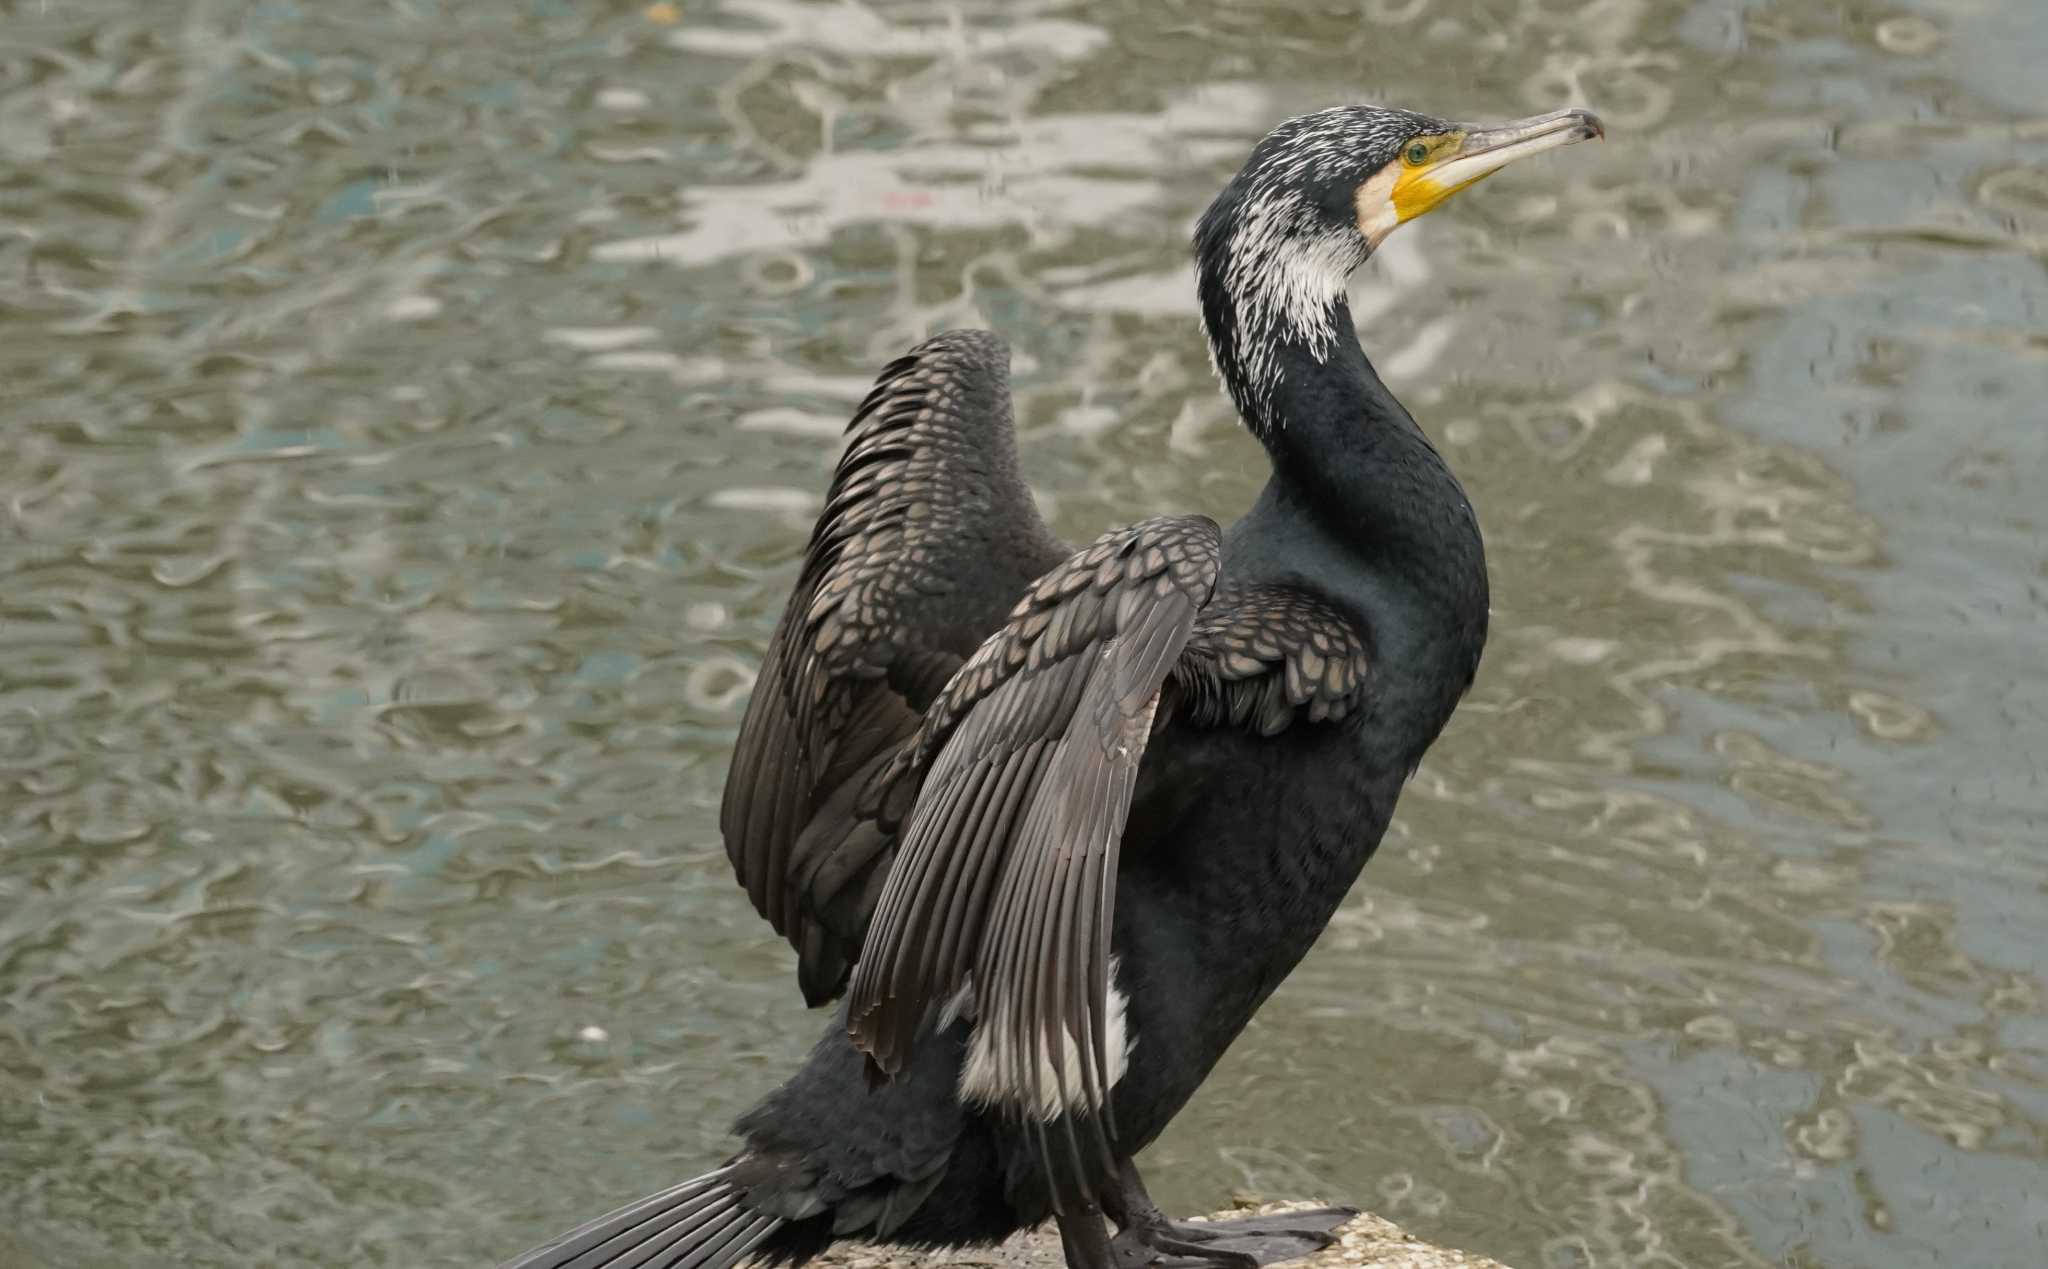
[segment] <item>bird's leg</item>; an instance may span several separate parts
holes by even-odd
[[[1108,1208],[1120,1231],[1108,1244],[1118,1269],[1134,1269],[1180,1261],[1198,1261],[1224,1269],[1251,1269],[1312,1254],[1335,1241],[1334,1229],[1357,1214],[1354,1209],[1335,1207],[1199,1223],[1177,1223],[1168,1219],[1148,1194],[1132,1160],[1121,1160],[1115,1193]]]
[[[1068,1269],[1118,1269],[1100,1210],[1091,1203],[1060,1212],[1056,1218],[1065,1259]]]
[[[1119,1237],[1168,1237],[1187,1242],[1210,1241],[1215,1235],[1201,1226],[1177,1225],[1169,1219],[1151,1198],[1132,1160],[1120,1161],[1115,1194],[1108,1205],[1109,1213],[1119,1226]]]

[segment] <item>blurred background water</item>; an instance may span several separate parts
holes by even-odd
[[[1397,235],[1356,286],[1365,346],[1467,480],[1491,543],[1497,630],[1474,693],[1416,780],[1383,850],[1320,944],[1143,1164],[1169,1207],[1209,1210],[1238,1190],[1346,1199],[1519,1266],[2037,1266],[2048,1234],[2048,548],[2040,508],[2048,462],[2048,16],[2034,0],[1489,0],[523,3],[13,0],[0,37],[0,1265],[480,1265],[721,1157],[726,1122],[786,1072],[823,1025],[799,1007],[788,954],[733,886],[714,827],[728,744],[851,408],[879,363],[934,328],[985,323],[1013,342],[1025,463],[1066,536],[1169,510],[1236,515],[1262,467],[1210,380],[1184,260],[1190,222],[1263,131],[1299,109],[1366,98],[1471,119],[1590,104],[1610,139],[1514,169]]]

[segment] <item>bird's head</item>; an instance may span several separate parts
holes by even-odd
[[[1518,159],[1605,134],[1598,117],[1582,109],[1563,110],[1501,125],[1458,124],[1403,110],[1357,105],[1327,109],[1288,120],[1263,139],[1199,221],[1195,238],[1198,285],[1216,368],[1249,422],[1260,429],[1288,348],[1322,361],[1340,337],[1349,337],[1348,318],[1338,319],[1348,277],[1395,228],[1436,208],[1453,195]]]

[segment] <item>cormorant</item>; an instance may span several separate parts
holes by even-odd
[[[1161,1133],[1273,989],[1309,949],[1383,835],[1400,790],[1472,681],[1487,630],[1489,589],[1479,527],[1461,484],[1359,348],[1345,282],[1392,230],[1515,159],[1604,134],[1590,112],[1568,109],[1493,128],[1361,105],[1292,118],[1264,139],[1200,220],[1194,239],[1200,306],[1216,374],[1272,461],[1270,482],[1227,533],[1203,515],[1149,519],[1072,549],[1044,526],[1017,471],[1005,344],[988,331],[945,332],[887,366],[849,425],[849,441],[742,723],[720,820],[732,863],[757,909],[795,946],[805,1000],[847,999],[800,1071],[737,1122],[743,1146],[723,1167],[623,1207],[509,1263],[505,1269],[730,1268],[748,1256],[801,1262],[842,1237],[927,1246],[990,1242],[1055,1215],[1071,1269],[1129,1269],[1168,1256],[1241,1269],[1315,1249],[1348,1210],[1193,1226],[1171,1224],[1146,1194],[1131,1158]]]

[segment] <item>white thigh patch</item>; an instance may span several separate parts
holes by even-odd
[[[959,1081],[959,1100],[974,1105],[1006,1104],[1018,1106],[1047,1121],[1057,1117],[1065,1106],[1084,1107],[1090,1102],[1082,1073],[1083,1049],[1072,1032],[1063,1029],[1055,1052],[1039,1056],[1035,1082],[1039,1092],[1036,1106],[1030,1106],[1031,1090],[1012,1074],[1024,1066],[1021,1060],[1004,1061],[998,1039],[1007,1029],[996,1024],[1001,1005],[997,1002],[983,1012],[974,1031]],[[1109,1086],[1113,1087],[1123,1077],[1136,1037],[1126,1027],[1127,998],[1116,985],[1117,958],[1110,958],[1106,1031]]]

